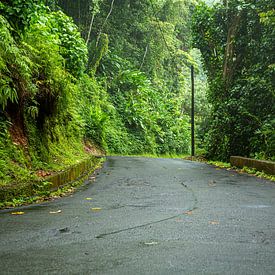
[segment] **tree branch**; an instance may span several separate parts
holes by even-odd
[[[144,63],[148,50],[148,48],[149,44],[147,44],[144,55],[143,54],[143,59],[139,69],[141,70],[142,67]]]
[[[98,46],[99,40],[102,33],[104,27],[108,19],[112,12],[113,8],[114,0],[112,0],[109,12],[106,17],[103,24],[102,25],[99,32],[96,42],[96,47]]]
[[[92,28],[95,15],[95,13],[93,13],[92,16],[90,24],[88,33],[86,43],[87,46],[90,39],[91,32]]]

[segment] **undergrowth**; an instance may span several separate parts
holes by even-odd
[[[208,161],[206,162],[217,167],[224,169],[237,171],[239,173],[244,173],[252,175],[260,178],[267,179],[273,181],[275,181],[275,176],[273,175],[266,174],[265,172],[261,171],[257,171],[256,169],[247,167],[240,168],[234,167],[236,166],[231,166],[231,164],[229,163],[218,161]]]
[[[83,127],[84,121],[77,110],[76,101],[77,97],[81,92],[76,84],[75,77],[83,74],[85,60],[87,60],[87,51],[85,43],[80,36],[77,28],[69,17],[61,12],[50,12],[45,8],[31,15],[25,29],[21,32],[19,37],[14,34],[14,30],[4,16],[0,15],[0,32],[2,38],[0,42],[0,92],[0,185],[15,184],[37,180],[41,174],[50,174],[61,170],[84,159],[88,154],[84,149],[83,137],[84,133]]]
[[[109,47],[111,41],[105,33],[100,34],[97,43],[92,38],[90,43],[86,44],[73,20],[60,10],[52,10],[43,4],[47,2],[35,0],[31,1],[19,0],[0,2],[0,120],[0,185],[11,185],[28,182],[65,169],[86,157],[91,150],[87,150],[83,140],[90,140],[98,147],[108,154],[163,156],[176,156],[186,154],[189,150],[189,115],[183,112],[183,100],[188,81],[178,71],[188,70],[187,62],[195,63],[192,56],[180,50],[177,56],[178,60],[172,60],[168,53],[158,55],[158,43],[155,43],[156,51],[152,57],[161,58],[157,63],[161,68],[161,73],[157,74],[159,69],[154,67],[155,77],[147,72],[123,55],[115,52],[113,46]],[[175,62],[179,65],[172,75],[168,77],[167,64]],[[174,32],[169,28],[175,50],[181,44]]]
[[[39,192],[34,196],[28,197],[29,196],[24,197],[20,197],[14,198],[10,201],[6,201],[0,202],[0,209],[11,208],[18,207],[31,204],[34,203],[40,203],[48,201],[52,201],[52,200],[71,195],[72,194],[81,186],[82,186],[87,179],[89,179],[89,183],[93,182],[95,180],[96,176],[96,171],[101,168],[102,165],[105,159],[101,159],[92,169],[88,174],[81,177],[81,178],[74,181],[70,183],[65,184],[65,185],[60,187],[55,190],[51,190],[50,188],[41,188],[41,191]],[[44,181],[40,184],[47,185],[51,185],[51,183],[46,181]]]

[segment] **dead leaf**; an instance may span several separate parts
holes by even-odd
[[[99,211],[103,209],[101,208],[97,207],[95,208],[91,208],[92,211]]]
[[[157,245],[159,243],[157,242],[146,242],[143,244],[148,245]]]
[[[193,214],[192,210],[190,210],[183,213],[187,215],[192,215]]]
[[[86,200],[92,200],[92,198],[86,198]]]
[[[58,232],[62,233],[66,233],[70,231],[71,230],[67,227],[63,228],[58,230],[60,231]]]
[[[209,224],[214,225],[218,225],[220,223],[217,221],[209,221]]]
[[[38,170],[36,173],[37,176],[42,177],[46,177],[52,175],[52,172],[42,170]]]
[[[212,187],[215,187],[216,186],[215,182],[216,183],[214,180],[210,180],[212,181],[209,181],[208,185]]]
[[[26,213],[24,212],[13,212],[10,214],[15,215],[22,215]]]
[[[51,211],[48,213],[53,214],[57,214],[62,212],[62,210],[58,210],[56,211]]]

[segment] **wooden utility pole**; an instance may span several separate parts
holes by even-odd
[[[194,99],[195,90],[194,85],[194,67],[192,64],[191,69],[191,83],[192,91],[191,108],[191,156],[194,157],[195,155],[195,126],[194,113],[195,115],[194,106],[195,108]]]

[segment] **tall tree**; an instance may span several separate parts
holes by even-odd
[[[262,15],[270,13],[274,8],[274,1],[269,0],[251,1],[232,0],[224,3],[226,8],[222,5],[217,5],[210,7],[202,4],[197,7],[194,17],[193,28],[195,46],[201,50],[210,85],[209,97],[212,104],[212,121],[208,133],[207,149],[210,157],[226,160],[232,155],[253,156],[267,158],[274,158],[275,142],[274,129],[274,83],[274,29],[271,24],[263,24]]]

